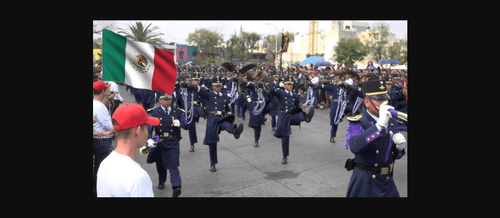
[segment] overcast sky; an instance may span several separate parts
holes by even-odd
[[[211,30],[218,29],[222,34],[226,42],[235,31],[239,34],[240,26],[241,26],[245,32],[255,32],[264,36],[277,33],[276,28],[280,31],[282,30],[292,32],[299,32],[299,35],[306,35],[309,30],[309,20],[294,20],[288,21],[272,20],[268,21],[260,20],[255,21],[249,20],[239,20],[231,21],[225,20],[221,21],[213,20],[193,21],[195,20],[183,21],[174,21],[170,20],[166,21],[162,21],[156,20],[152,21],[142,20],[143,23],[151,23],[159,27],[159,31],[165,34],[163,37],[166,42],[171,42],[173,41],[179,44],[187,44],[186,40],[189,34],[200,28],[207,28]],[[387,22],[390,26],[390,32],[395,33],[397,38],[405,38],[407,34],[407,20],[400,21],[392,20],[388,21],[380,20],[357,20],[360,22],[367,22],[373,29],[373,23],[378,22]],[[122,20],[118,21],[115,21],[116,29],[113,31],[118,32],[117,28],[126,28],[129,23],[134,23],[134,20]],[[318,23],[319,30],[330,30],[331,21],[327,20],[320,20]],[[101,37],[94,33],[94,38]],[[267,23],[271,24],[272,26],[265,24]]]

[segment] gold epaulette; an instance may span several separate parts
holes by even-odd
[[[148,109],[147,112],[149,112],[155,109],[157,107],[155,107]]]
[[[360,118],[362,118],[362,114],[358,114],[360,115],[350,116],[349,115],[346,119],[349,121],[354,122],[359,121]]]

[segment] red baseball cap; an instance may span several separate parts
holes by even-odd
[[[110,86],[111,85],[106,85],[101,81],[100,80],[93,83],[93,89],[94,89],[99,92],[106,88]]]
[[[118,126],[113,125],[114,130],[122,130],[131,128],[146,124],[154,126],[158,126],[160,124],[160,120],[155,117],[149,117],[143,107],[138,104],[134,103],[125,104],[117,108],[112,117],[114,119],[118,122]]]
[[[312,73],[313,75],[317,75],[317,72],[313,71]]]

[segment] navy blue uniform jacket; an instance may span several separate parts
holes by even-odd
[[[346,140],[350,149],[355,155],[356,163],[366,167],[376,168],[392,166],[393,160],[401,158],[405,154],[404,150],[398,151],[394,142],[392,142],[391,136],[388,132],[390,130],[395,134],[398,132],[397,127],[398,124],[394,118],[390,118],[388,123],[387,134],[380,130],[380,133],[375,125],[376,122],[367,112],[363,107],[362,116],[358,121],[351,121],[347,131]],[[355,167],[348,186],[347,193],[347,197],[400,197],[391,174],[374,174],[370,172],[364,171],[357,167]]]
[[[214,91],[212,91],[199,87],[198,92],[199,96],[206,99],[207,104],[206,105],[207,111],[209,111],[207,121],[205,136],[203,144],[207,145],[213,143],[219,142],[219,134],[221,130],[220,127],[219,122],[223,122],[226,121],[233,124],[235,118],[232,114],[228,104],[230,103],[230,98],[225,94],[216,95]],[[213,112],[222,111],[222,115],[217,115]]]
[[[276,89],[271,89],[271,94],[279,99],[278,114],[277,126],[276,130],[273,135],[278,138],[282,138],[282,137],[291,135],[291,125],[300,124],[300,122],[305,120],[305,116],[301,107],[300,106],[300,97],[296,94],[292,92],[292,96],[288,95],[285,90],[281,90],[278,88]]]
[[[157,161],[161,159],[166,170],[167,169],[179,166],[179,152],[180,128],[187,130],[188,126],[183,122],[181,121],[180,117],[182,112],[178,109],[171,106],[171,110],[169,115],[166,114],[160,106],[148,110],[149,115],[160,119],[160,125],[156,126],[150,126],[148,138],[152,138],[154,129],[155,135],[159,135],[161,142],[157,143],[155,148],[151,148],[150,152],[147,158],[147,163],[152,163]],[[180,122],[180,127],[173,127],[173,119],[178,119]],[[177,136],[171,137],[163,137],[167,134],[171,136],[172,134]]]

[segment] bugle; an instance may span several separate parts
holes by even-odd
[[[407,113],[401,112],[396,110],[390,109],[389,111],[393,117],[397,117],[405,121],[405,122],[409,122],[407,120]]]

